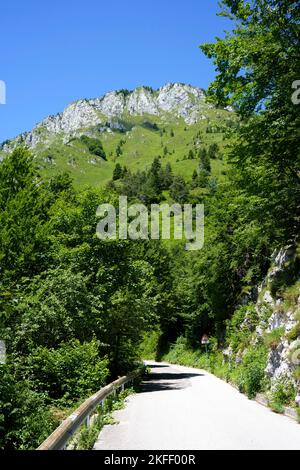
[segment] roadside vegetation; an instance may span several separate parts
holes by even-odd
[[[120,142],[124,135],[99,143],[85,139],[71,143],[67,150],[59,146],[53,149],[56,168],[40,168],[40,163],[23,147],[18,148],[0,164],[0,338],[6,342],[7,362],[0,365],[0,449],[35,449],[71,410],[108,381],[133,369],[140,363],[142,340],[147,353],[170,361],[204,368],[235,384],[250,397],[268,387],[264,371],[269,348],[275,347],[283,331],[277,330],[253,343],[257,319],[251,295],[252,288],[262,282],[271,264],[273,250],[289,243],[297,244],[299,235],[300,151],[300,113],[291,100],[293,81],[299,78],[299,10],[295,2],[256,0],[246,5],[242,2],[227,0],[223,2],[224,13],[232,17],[236,27],[224,39],[202,46],[204,53],[215,62],[217,77],[210,87],[208,97],[221,107],[229,105],[234,107],[239,125],[218,134],[211,125],[207,133],[202,122],[197,131],[205,135],[204,144],[195,152],[195,145],[189,144],[182,152],[182,135],[189,135],[190,144],[197,133],[195,127],[176,128],[174,122],[166,140],[163,129],[148,126],[136,130],[136,140]],[[107,243],[96,238],[96,208],[102,203],[115,203],[124,190],[131,202],[143,199],[146,204],[159,201],[202,202],[205,206],[205,248],[198,252],[186,252],[181,242],[111,240]],[[85,151],[88,159],[95,158],[103,172],[102,184],[96,184],[98,172],[76,173],[67,162]],[[285,302],[293,302],[296,296],[294,272],[290,271],[288,276],[278,279],[273,292],[286,295]],[[277,409],[290,402],[295,390],[285,384],[272,391],[273,408]],[[141,132],[156,138],[156,145],[149,143],[149,160],[140,166],[140,154],[129,161],[130,153],[141,149]],[[238,361],[224,361],[222,350],[230,344]],[[208,354],[198,345],[203,332],[211,337]],[[299,323],[290,333],[292,339],[299,338]],[[93,440],[88,431],[82,446],[89,446]],[[74,186],[70,173],[78,180]],[[118,162],[120,167],[112,178]],[[83,187],[86,182],[95,187]]]

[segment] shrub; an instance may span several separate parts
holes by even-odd
[[[267,380],[265,376],[265,369],[267,362],[267,349],[264,344],[255,345],[250,347],[243,357],[242,363],[233,365],[223,362],[223,357],[220,351],[215,350],[206,354],[199,350],[193,350],[189,348],[186,338],[179,337],[174,345],[172,345],[169,352],[162,358],[166,361],[204,369],[213,373],[224,380],[233,382],[237,385],[240,391],[247,394],[249,398],[253,398],[257,393],[265,389],[267,384]]]
[[[265,345],[269,348],[274,349],[278,346],[285,331],[283,327],[280,327],[273,329],[271,332],[263,334],[265,335],[263,336]]]
[[[106,155],[102,145],[101,141],[97,139],[84,135],[80,137],[81,142],[85,145],[91,153],[102,158],[106,161]]]
[[[291,286],[287,287],[283,295],[284,303],[285,307],[288,308],[293,307],[297,305],[298,299],[300,292],[300,281],[297,282]]]
[[[27,361],[30,376],[38,392],[47,392],[51,399],[62,399],[69,402],[85,397],[96,391],[104,385],[108,375],[107,360],[99,357],[98,346],[98,342],[95,340],[81,344],[77,339],[71,342],[63,344],[57,349],[48,349],[42,346],[35,348],[31,353]]]
[[[300,337],[300,322],[298,319],[298,321],[294,327],[290,330],[287,336],[287,337],[289,341],[293,341]]]
[[[271,402],[276,403],[280,405],[288,405],[293,404],[296,394],[295,386],[290,378],[285,376],[277,380],[271,391]]]
[[[58,421],[52,416],[46,405],[46,399],[45,395],[34,391],[28,380],[17,380],[10,366],[0,366],[0,406],[1,410],[0,417],[0,449],[10,450],[27,449],[35,449],[53,430],[58,425]]]
[[[254,398],[256,394],[264,389],[266,384],[265,374],[265,370],[267,362],[267,348],[263,345],[254,345],[256,346],[251,346],[243,357],[242,363],[232,373],[231,377],[238,386],[241,392],[245,392],[249,398]]]
[[[282,404],[272,400],[269,403],[270,408],[276,413],[281,414],[284,412],[284,408]]]
[[[249,345],[252,334],[258,322],[258,315],[255,309],[255,306],[250,304],[251,305],[243,306],[236,310],[231,319],[227,321],[227,343],[231,346],[234,351],[236,351],[240,349],[243,350]]]
[[[156,330],[149,332],[145,333],[142,342],[140,346],[140,357],[144,359],[152,360],[156,359],[158,343],[161,332],[160,330]]]

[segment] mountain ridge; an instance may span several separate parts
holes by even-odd
[[[131,91],[123,89],[109,92],[97,98],[76,100],[66,106],[62,112],[49,116],[42,120],[29,132],[24,133],[11,140],[3,142],[0,146],[0,161],[19,145],[29,147],[41,171],[47,177],[51,177],[58,172],[63,171],[70,173],[76,183],[82,185],[103,186],[111,179],[116,162],[135,172],[139,170],[147,170],[155,157],[160,157],[172,165],[175,174],[179,174],[189,179],[198,167],[197,157],[200,147],[209,147],[213,142],[223,147],[223,133],[235,120],[235,114],[206,102],[206,92],[200,88],[180,83],[169,83],[155,90],[146,86],[140,86]],[[224,167],[219,160],[213,163],[213,174],[221,178]]]
[[[107,121],[119,118],[125,114],[132,116],[139,116],[146,114],[159,117],[166,113],[172,113],[178,118],[182,118],[188,126],[206,118],[204,112],[214,106],[205,102],[205,89],[182,83],[168,83],[155,90],[147,86],[139,86],[132,90],[122,90],[110,91],[99,97],[89,99],[85,98],[74,101],[67,105],[62,112],[47,116],[35,125],[31,131],[24,132],[12,139],[2,142],[2,149],[5,153],[11,151],[11,146],[20,143],[25,143],[29,148],[34,148],[41,142],[44,129],[51,134],[58,134],[62,133],[68,136],[75,135],[79,130],[98,125],[105,125]]]

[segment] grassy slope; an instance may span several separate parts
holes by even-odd
[[[57,136],[52,139],[48,148],[39,146],[36,150],[37,158],[41,165],[42,172],[47,178],[60,171],[67,171],[71,173],[77,186],[90,185],[98,187],[102,187],[111,179],[114,167],[117,161],[122,165],[133,171],[148,169],[154,158],[161,155],[163,164],[170,162],[172,166],[174,174],[183,175],[187,180],[191,179],[194,169],[198,168],[199,159],[189,160],[185,159],[190,149],[198,148],[217,142],[222,150],[223,142],[223,132],[207,133],[206,129],[208,125],[216,125],[225,127],[226,121],[233,118],[232,114],[222,110],[209,109],[205,112],[208,119],[204,119],[196,124],[189,126],[181,119],[174,119],[174,117],[167,116],[160,118],[153,116],[128,117],[127,121],[131,130],[126,133],[116,132],[93,133],[93,137],[100,138],[107,156],[107,161],[92,155],[80,141],[75,139],[67,144],[63,145],[63,136]],[[212,160],[212,175],[222,179],[224,176],[225,164],[221,159]],[[116,155],[116,149],[121,139],[126,141],[122,148],[123,154],[118,157]],[[149,129],[142,124],[146,121],[157,124],[159,130]],[[44,157],[53,156],[55,164],[44,161]],[[168,148],[168,154],[164,155],[164,146]],[[201,135],[200,139],[196,137],[199,131]],[[175,134],[171,137],[171,129]]]

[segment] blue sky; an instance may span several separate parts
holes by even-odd
[[[0,72],[0,79],[7,83],[7,105],[0,105],[0,141],[13,137],[19,133],[30,129],[45,116],[59,112],[70,102],[77,99],[99,96],[110,90],[125,88],[131,89],[140,85],[148,85],[156,88],[168,82],[184,82],[206,88],[214,75],[213,65],[204,56],[198,47],[200,43],[213,41],[216,36],[223,36],[224,30],[230,27],[228,20],[215,16],[218,10],[218,0],[153,0],[149,2],[134,0],[123,1],[79,0],[44,1],[30,0],[24,2],[12,0],[1,5],[1,18],[0,39],[2,48]]]

